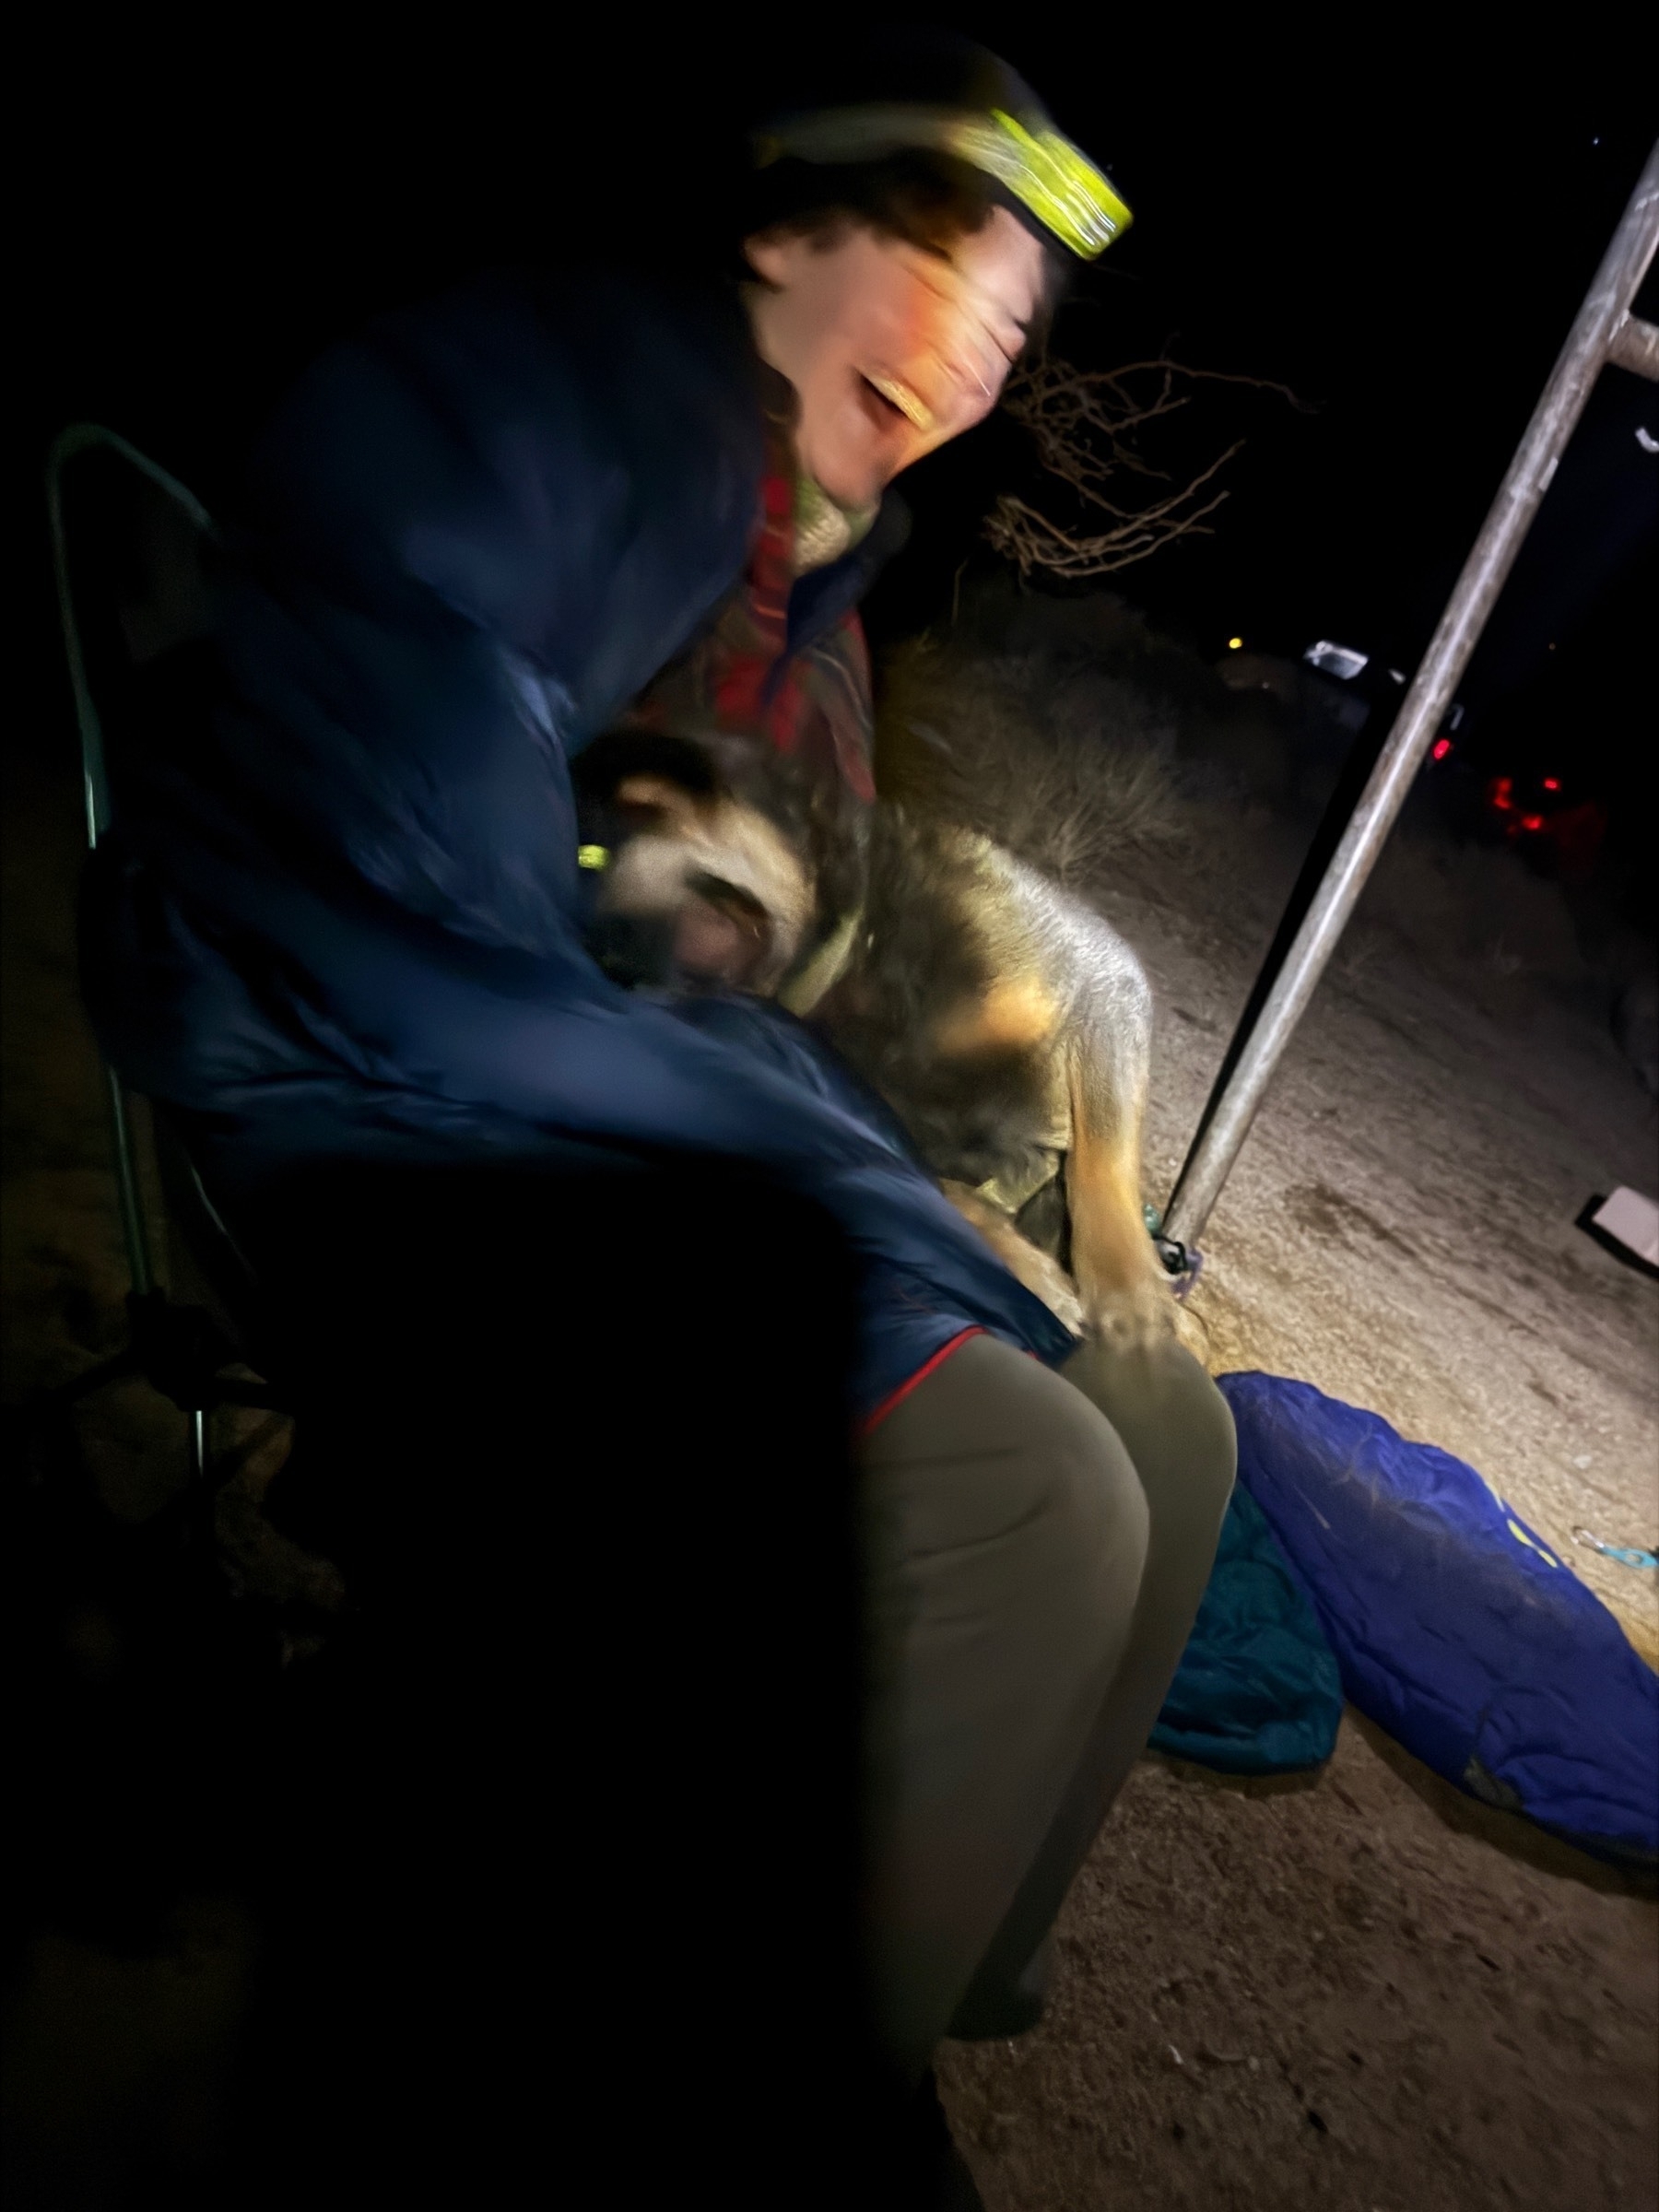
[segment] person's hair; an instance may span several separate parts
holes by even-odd
[[[984,228],[996,206],[1008,206],[1008,198],[985,174],[947,155],[909,150],[858,164],[822,164],[785,158],[760,168],[749,179],[740,217],[741,240],[767,234],[805,237],[830,245],[852,225],[925,249],[945,249]],[[1070,259],[1057,244],[1035,232],[1042,247],[1045,271],[1038,324],[1043,326],[1064,292],[1070,272]],[[749,282],[759,281],[746,264],[744,273]]]

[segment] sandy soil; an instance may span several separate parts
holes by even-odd
[[[1564,987],[1555,895],[1503,853],[1466,853],[1418,835],[1390,852],[1296,1038],[1202,1240],[1207,1262],[1193,1303],[1209,1331],[1213,1369],[1258,1368],[1310,1382],[1468,1460],[1595,1590],[1650,1658],[1659,1654],[1654,1580],[1573,1543],[1578,1526],[1621,1546],[1652,1547],[1659,1527],[1659,1287],[1624,1266],[1573,1226],[1586,1199],[1623,1182],[1653,1194],[1659,1185],[1659,1116],[1589,996]],[[1214,822],[1213,862],[1189,867],[1175,908],[1163,873],[1129,853],[1100,901],[1140,952],[1155,982],[1159,1014],[1147,1157],[1148,1196],[1167,1195],[1294,871],[1295,840],[1271,821],[1257,826],[1254,871],[1241,882],[1220,853],[1237,820]]]
[[[1139,1767],[1067,1904],[1051,2018],[1019,2045],[955,2046],[941,2069],[949,2112],[992,2212],[1078,2212],[1119,2205],[1416,2212],[1492,2205],[1546,2211],[1659,2205],[1659,1956],[1654,1905],[1584,1859],[1463,1798],[1351,1713],[1329,1769],[1309,1786],[1233,1783],[1156,1757]],[[1655,1189],[1655,1111],[1586,995],[1561,989],[1552,895],[1501,857],[1408,841],[1392,856],[1298,1038],[1203,1241],[1207,1265],[1194,1298],[1217,1370],[1256,1367],[1312,1382],[1468,1459],[1611,1606],[1645,1656],[1659,1649],[1653,1580],[1573,1544],[1573,1528],[1650,1547],[1659,1523],[1659,1287],[1624,1268],[1571,1226],[1586,1196],[1621,1182]],[[1125,850],[1097,896],[1152,973],[1159,1012],[1147,1151],[1147,1196],[1165,1197],[1298,862],[1295,836],[1265,816],[1248,827],[1252,869],[1240,873],[1237,812],[1188,812],[1178,904],[1170,896],[1170,859]],[[1552,947],[1526,961],[1527,917]]]
[[[1328,1771],[1294,1785],[1232,1784],[1155,1757],[1142,1763],[1067,1905],[1052,2017],[1018,2045],[952,2046],[940,2061],[947,2105],[993,2212],[1190,2205],[1380,2212],[1659,2206],[1655,2078],[1659,1969],[1653,1898],[1513,1820],[1468,1804],[1351,1715]],[[1405,841],[1392,858],[1301,1032],[1205,1240],[1209,1265],[1194,1300],[1218,1369],[1253,1366],[1303,1378],[1469,1458],[1615,1609],[1639,1647],[1656,1648],[1653,1580],[1573,1546],[1575,1525],[1620,1543],[1653,1543],[1659,1287],[1623,1269],[1571,1227],[1585,1196],[1622,1181],[1653,1190],[1655,1108],[1573,984],[1551,893],[1489,872],[1509,863]],[[74,782],[22,763],[11,767],[5,884],[5,1396],[61,1378],[120,1342],[122,1272],[94,1058],[74,1007],[69,925],[78,834]],[[127,2142],[163,2134],[182,2159],[212,2099],[213,2053],[235,2011],[240,1939],[204,1905],[172,1960],[125,1965],[60,1942],[39,1952],[13,2018],[13,2098],[27,2143],[74,2145],[86,2203],[103,2203]],[[1147,1157],[1148,1196],[1163,1197],[1297,862],[1297,832],[1265,811],[1218,795],[1182,801],[1173,830],[1122,853],[1099,894],[1153,975],[1160,1017]],[[138,1389],[111,1394],[85,1419],[85,1441],[111,1504],[140,1514],[182,1473],[180,1418]],[[78,2057],[72,2080],[54,2057],[72,2013]]]
[[[947,2111],[991,2212],[1103,2212],[1120,2206],[1255,2212],[1465,2212],[1485,2206],[1562,2212],[1655,2202],[1653,1909],[1572,1855],[1500,1830],[1351,1714],[1328,1767],[1311,1786],[1223,1783],[1197,1769],[1150,1757],[1137,1770],[1070,1898],[1061,1924],[1056,1993],[1045,2024],[1018,2043],[952,2046],[940,2070]]]

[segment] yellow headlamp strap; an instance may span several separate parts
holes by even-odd
[[[1003,112],[976,112],[895,104],[835,110],[787,119],[772,125],[756,139],[757,157],[762,164],[785,155],[818,163],[850,163],[875,159],[909,148],[944,152],[994,178],[1024,205],[1053,235],[1081,259],[1093,260],[1132,222],[1132,213],[1106,177],[1041,116],[1020,120]]]

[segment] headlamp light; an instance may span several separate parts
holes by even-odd
[[[754,142],[760,164],[786,156],[825,165],[871,161],[905,149],[946,153],[995,180],[1023,205],[1052,235],[1081,259],[1093,260],[1131,223],[1132,213],[1106,177],[1040,114],[1021,120],[1000,110],[982,112],[896,104],[833,110],[785,119],[771,125]]]

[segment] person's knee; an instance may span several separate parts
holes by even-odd
[[[1143,1480],[1162,1490],[1165,1471],[1178,1479],[1182,1498],[1200,1520],[1213,1516],[1218,1527],[1231,1493],[1237,1461],[1236,1431],[1229,1404],[1199,1360],[1171,1337],[1127,1353],[1098,1345],[1085,1345],[1068,1359],[1061,1373],[1106,1417],[1122,1439]]]
[[[1190,1477],[1194,1492],[1212,1505],[1218,1519],[1225,1512],[1237,1473],[1237,1433],[1230,1406],[1211,1376],[1191,1352],[1177,1343],[1166,1347],[1168,1390],[1174,1404],[1179,1430],[1187,1443]]]
[[[1039,1364],[995,1339],[971,1340],[884,1422],[865,1450],[881,1550],[908,1562],[905,1573],[937,1590],[937,1604],[955,1620],[994,1621],[1022,1648],[1066,1647],[1088,1673],[1099,1661],[1098,1644],[1112,1645],[1138,1590],[1150,1535],[1147,1499],[1124,1445],[1097,1407]]]
[[[1044,1526],[1045,1545],[1058,1570],[1089,1585],[1100,1600],[1110,1592],[1112,1613],[1138,1588],[1149,1541],[1149,1512],[1145,1491],[1123,1446],[1093,1406],[1070,1404],[1056,1393],[1046,1420],[1032,1439],[1041,1473],[1041,1489],[1036,1507]]]
[[[1018,1422],[1026,1488],[1025,1505],[1034,1530],[1041,1529],[1044,1549],[1056,1559],[1082,1567],[1112,1561],[1113,1575],[1135,1581],[1144,1559],[1147,1537],[1147,1504],[1129,1455],[1099,1407],[1065,1386],[1053,1372],[1020,1355],[1003,1362],[1018,1400],[1011,1409]]]

